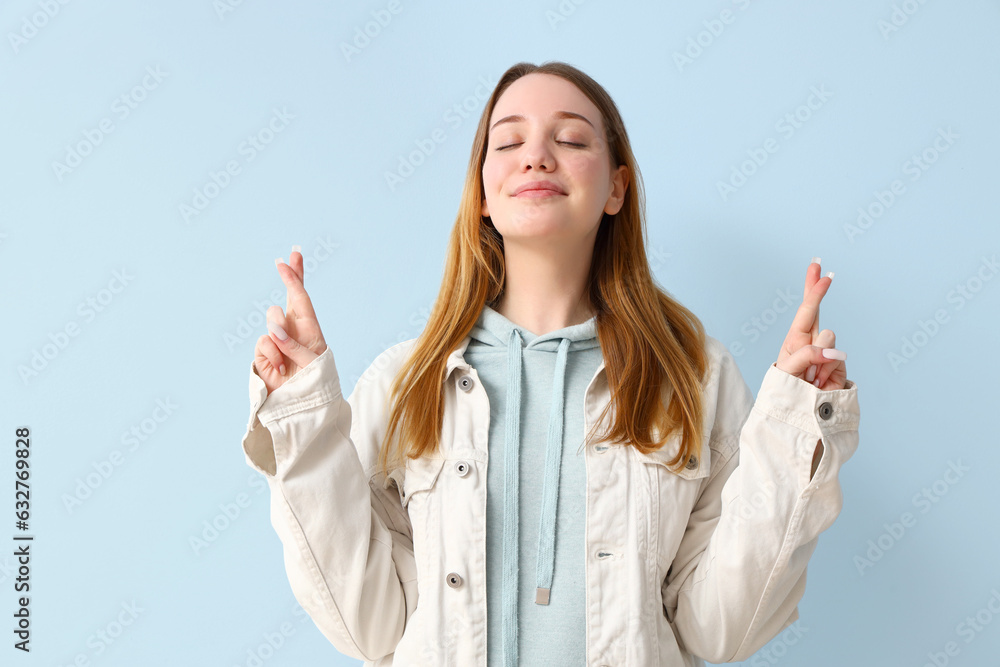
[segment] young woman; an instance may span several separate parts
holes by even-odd
[[[287,574],[298,601],[338,650],[372,665],[690,665],[744,660],[797,619],[810,555],[843,506],[837,472],[858,446],[859,401],[832,331],[818,328],[818,310],[834,274],[821,278],[818,257],[807,267],[803,300],[755,400],[729,351],[655,281],[647,263],[641,179],[620,114],[604,88],[567,63],[516,64],[501,77],[480,118],[438,300],[420,337],[394,345],[373,361],[347,400],[305,288],[299,247],[277,268],[289,292],[285,312],[275,305],[267,312],[269,333],[258,340],[250,378],[251,415],[243,442],[247,463],[265,475],[271,490],[272,522],[283,544]]]

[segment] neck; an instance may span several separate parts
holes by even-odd
[[[512,322],[536,335],[542,335],[563,328],[584,322],[596,314],[590,301],[587,281],[593,250],[593,238],[588,247],[572,246],[542,247],[537,244],[523,245],[516,243],[505,243],[505,283],[504,290],[496,310]]]

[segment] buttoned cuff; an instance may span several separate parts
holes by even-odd
[[[819,437],[847,430],[855,430],[859,427],[860,415],[856,383],[846,379],[844,388],[835,390],[821,390],[814,385],[777,367],[776,363],[772,363],[764,377],[754,405],[756,409]]]

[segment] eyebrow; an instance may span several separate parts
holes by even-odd
[[[553,114],[555,118],[564,119],[568,119],[573,118],[583,120],[596,130],[591,122],[585,116],[569,111],[558,111]],[[490,129],[490,133],[499,125],[503,123],[516,122],[522,122],[526,120],[523,115],[510,115],[496,121]]]

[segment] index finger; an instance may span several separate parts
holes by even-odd
[[[300,276],[288,265],[278,259],[276,264],[279,274],[287,289],[286,304],[286,314],[291,310],[300,315],[316,319],[315,313],[309,297],[305,290]]]

